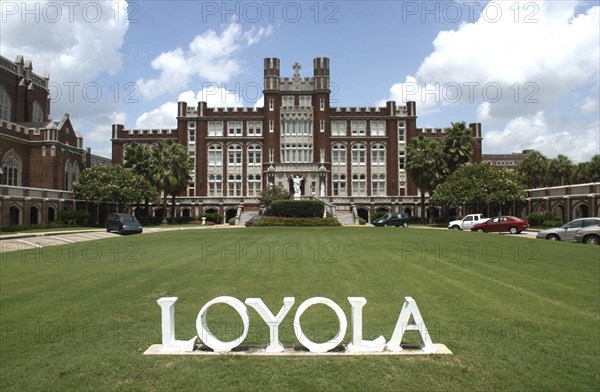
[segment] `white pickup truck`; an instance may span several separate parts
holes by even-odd
[[[461,220],[457,220],[449,222],[448,228],[454,230],[469,230],[476,224],[482,223],[488,220],[488,218],[486,218],[481,214],[470,214],[466,216]]]

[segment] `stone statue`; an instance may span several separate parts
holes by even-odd
[[[301,195],[301,183],[304,179],[304,177],[296,176],[292,176],[291,178],[293,182],[294,192],[294,196],[295,198],[299,198]]]

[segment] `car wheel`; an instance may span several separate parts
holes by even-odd
[[[450,229],[455,230],[460,230],[460,227],[457,225],[455,225]]]
[[[586,244],[592,244],[596,245],[600,244],[600,238],[596,236],[592,235],[589,236],[584,238],[583,242]]]
[[[388,227],[388,224],[386,223],[383,224],[384,227]]]
[[[402,226],[403,228],[407,228],[408,227],[408,223],[407,222],[403,222]]]
[[[519,232],[517,228],[515,227],[510,227],[509,232],[509,233],[515,235],[513,234],[518,234]]]
[[[118,232],[120,235],[124,235],[124,231],[123,228],[119,228],[118,231]]]
[[[110,229],[107,225],[106,230],[106,232],[110,232]]]
[[[478,227],[477,232],[482,233],[485,231],[481,228],[479,228]]]
[[[556,240],[554,241],[560,240],[560,237],[558,235],[554,234],[551,234],[546,237],[547,240]]]

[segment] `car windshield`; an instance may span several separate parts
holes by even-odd
[[[137,222],[137,220],[134,216],[128,215],[125,215],[121,216],[121,221],[124,222]]]

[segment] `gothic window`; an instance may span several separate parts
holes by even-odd
[[[44,114],[41,106],[37,101],[33,103],[32,123],[33,122],[39,123],[44,121]]]
[[[332,176],[333,190],[333,196],[346,196],[346,176],[344,175],[335,174]]]
[[[222,196],[222,177],[223,176],[219,175],[212,174],[208,176],[208,184],[209,188],[208,191],[208,196],[216,197],[217,196]]]
[[[0,120],[9,121],[10,121],[11,109],[11,101],[10,97],[5,89],[1,86],[0,87]]]
[[[359,174],[354,174],[352,177],[352,195],[355,196],[366,196],[366,176],[363,174],[357,175]]]
[[[223,158],[223,149],[221,145],[217,144],[213,144],[208,147],[208,162],[209,166],[222,166]]]
[[[344,165],[346,164],[346,146],[342,144],[334,144],[332,148],[332,162],[333,164]]]
[[[242,149],[241,145],[237,144],[233,144],[228,147],[228,164],[231,166],[241,166],[242,162]]]
[[[22,162],[18,155],[12,150],[5,154],[2,164],[2,170],[4,174],[4,185],[15,186],[21,186],[22,182],[21,180],[22,166]]]
[[[371,182],[372,190],[371,195],[374,196],[385,196],[386,192],[385,191],[385,175],[383,174],[373,174],[371,178]]]
[[[364,144],[356,144],[352,146],[352,164],[355,165],[365,165],[366,159],[366,148]]]
[[[374,166],[384,166],[385,164],[385,146],[382,144],[374,144],[371,148],[371,164]]]
[[[253,176],[252,174],[248,176],[248,192],[247,190],[248,196],[258,196],[259,192],[261,192],[262,188],[261,175],[257,174]]]
[[[262,147],[259,145],[253,145],[255,144],[248,146],[247,151],[248,160],[248,164],[249,166],[260,165],[262,161]]]
[[[242,188],[242,178],[240,174],[236,175],[230,174],[228,177],[228,196],[241,196]]]

